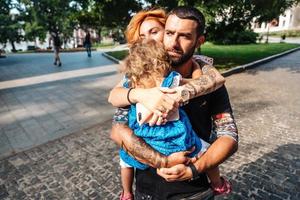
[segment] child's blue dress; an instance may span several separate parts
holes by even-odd
[[[180,119],[175,121],[169,121],[164,125],[156,126],[150,126],[147,124],[142,124],[141,127],[137,121],[136,114],[136,105],[131,105],[128,115],[129,119],[129,127],[134,131],[135,135],[141,138],[149,145],[154,149],[159,152],[165,155],[169,155],[175,152],[184,151],[188,150],[195,146],[195,151],[191,153],[190,157],[195,156],[200,151],[202,146],[201,142],[199,138],[193,130],[187,115],[182,108],[179,109],[179,113]],[[120,151],[120,156],[123,161],[133,167],[141,169],[145,169],[150,167],[138,161],[129,155],[122,149]],[[173,71],[165,78],[162,84],[162,87],[170,87],[172,84],[175,76],[180,76],[178,73]],[[128,87],[128,82],[124,82],[124,87]]]

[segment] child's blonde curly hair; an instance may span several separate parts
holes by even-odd
[[[127,77],[131,82],[131,84],[134,88],[138,85],[144,85],[145,88],[146,86],[142,83],[160,80],[164,77],[168,75],[172,68],[171,67],[168,55],[164,48],[163,44],[154,40],[139,40],[132,44],[130,49],[129,54],[125,60],[125,67],[124,71]]]

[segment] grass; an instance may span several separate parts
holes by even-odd
[[[106,52],[107,54],[119,60],[123,60],[128,54],[128,50],[122,50],[120,51]]]
[[[299,44],[274,43],[268,44],[259,44],[237,45],[215,45],[208,42],[201,46],[201,54],[214,58],[214,66],[220,70],[224,70],[240,65],[246,64],[250,62],[254,61],[291,49],[295,48],[300,46]],[[122,51],[106,52],[110,55],[120,60],[124,59],[128,53],[127,49]]]
[[[285,30],[287,31],[283,31],[271,32],[269,34],[270,36],[281,37],[282,35],[286,35],[286,37],[300,37],[300,30]],[[265,35],[267,34],[265,33],[264,33]]]
[[[265,44],[259,44],[237,45],[216,45],[209,43],[207,43],[201,47],[201,54],[214,58],[214,66],[221,70],[230,68],[232,67],[249,63],[266,57],[283,52],[287,50],[295,48],[300,46],[300,45],[296,44],[277,43]]]
[[[110,48],[115,46],[118,44],[112,43],[95,43],[94,42],[93,47],[98,48]]]

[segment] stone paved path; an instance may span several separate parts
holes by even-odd
[[[0,60],[0,158],[9,155],[13,153],[22,151],[74,132],[91,126],[107,120],[113,114],[112,107],[107,102],[108,92],[112,86],[120,78],[116,71],[116,65],[107,59],[101,56],[100,52],[93,52],[92,58],[88,58],[85,52],[80,52],[76,53],[62,53],[61,58],[63,63],[63,67],[57,67],[52,64],[53,54],[26,54],[8,55],[8,57]]]
[[[221,166],[221,172],[232,181],[234,190],[232,194],[224,198],[231,199],[300,199],[300,125],[299,121],[300,117],[300,50],[294,53],[240,74],[233,75],[227,78],[226,84],[229,90],[240,133],[240,140],[239,151]],[[110,120],[91,128],[81,131],[52,142],[37,147],[0,161],[0,199],[117,199],[120,191],[118,155],[118,149],[109,138]]]

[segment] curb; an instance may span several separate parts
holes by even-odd
[[[254,61],[250,63],[238,66],[223,72],[221,74],[225,77],[229,76],[236,73],[240,73],[248,69],[250,69],[256,67],[261,64],[268,62],[269,62],[275,59],[283,56],[289,54],[298,50],[300,50],[300,47],[296,47],[298,48],[291,49],[284,52],[267,57],[259,60]]]
[[[224,77],[225,77],[229,76],[233,74],[240,73],[248,69],[249,69],[253,68],[259,65],[264,63],[269,62],[275,59],[283,56],[294,52],[298,50],[300,50],[300,47],[296,47],[298,48],[291,49],[278,54],[273,55],[265,58],[248,63],[243,65],[237,66],[221,73]],[[120,63],[120,60],[117,59],[111,56],[104,52],[103,51],[102,55],[107,58],[118,64]]]
[[[105,52],[103,52],[102,55],[112,61],[116,63],[116,64],[120,64],[120,60],[117,59],[109,55]]]

